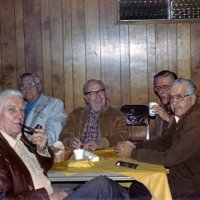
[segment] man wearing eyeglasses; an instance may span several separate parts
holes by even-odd
[[[65,111],[63,102],[59,99],[54,97],[47,96],[42,93],[42,87],[40,78],[37,75],[29,73],[25,73],[21,75],[20,75],[18,79],[19,84],[19,88],[23,95],[25,100],[26,100],[25,115],[24,123],[26,126],[34,128],[39,123],[42,127],[48,134],[48,145],[51,146],[57,141],[60,134],[65,125],[67,117],[67,115]],[[31,135],[25,133],[28,139],[31,139]]]
[[[78,108],[73,111],[69,116],[65,130],[60,136],[60,140],[67,146],[70,146],[74,148],[82,148],[92,150],[100,149],[115,146],[117,142],[124,141],[128,139],[125,117],[122,112],[107,105],[107,100],[105,86],[101,80],[91,79],[86,82],[83,87],[83,91],[85,100],[88,105],[84,108]]]
[[[157,95],[161,103],[159,105],[155,105],[154,104],[153,109],[156,115],[155,120],[155,126],[150,132],[150,139],[154,139],[158,137],[158,136],[162,136],[165,132],[165,131],[173,116],[173,113],[170,106],[169,91],[169,86],[177,77],[175,73],[167,70],[163,70],[159,72],[154,76],[154,91],[156,95]]]
[[[200,117],[200,106],[196,103],[197,95],[197,89],[193,82],[187,79],[179,78],[172,83],[169,89],[170,95],[170,104],[175,116],[170,123],[166,131],[167,134],[159,138],[134,145],[134,144],[127,141],[123,143],[118,144],[116,148],[116,152],[119,156],[126,157],[132,157],[132,158],[142,162],[164,165],[169,171],[168,179],[173,199],[199,199],[200,195],[200,131],[199,127]],[[139,192],[134,189],[134,183],[130,190],[133,197]],[[140,187],[140,191],[144,191],[142,187]],[[145,192],[147,196],[149,195]]]

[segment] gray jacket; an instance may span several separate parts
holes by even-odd
[[[29,114],[27,118],[25,126],[26,125],[31,127],[35,127],[38,124],[42,125],[43,128],[47,131],[48,135],[48,145],[53,147],[53,143],[58,140],[60,134],[66,123],[67,117],[67,115],[65,111],[63,102],[59,99],[54,97],[49,97],[42,94],[38,100]],[[26,134],[26,136],[30,139],[31,135]]]

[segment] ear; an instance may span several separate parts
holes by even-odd
[[[191,99],[192,103],[192,105],[194,105],[196,101],[197,98],[196,95],[192,95]]]
[[[42,85],[40,83],[38,86],[38,91],[41,92],[42,90]]]
[[[88,104],[88,99],[87,95],[84,95],[84,98],[87,104]]]

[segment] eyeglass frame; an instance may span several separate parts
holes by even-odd
[[[163,85],[161,86],[154,86],[154,91],[157,92],[158,92],[162,89],[167,90],[165,91],[169,91],[170,86],[168,85]]]
[[[33,88],[35,86],[40,84],[33,82],[29,82],[27,83],[23,83],[19,85],[19,88],[22,90],[26,88]]]
[[[84,95],[95,96],[98,94],[100,94],[100,95],[104,93],[105,93],[105,88],[100,89],[95,91],[89,91],[84,93]]]
[[[174,101],[175,98],[177,102],[182,102],[185,98],[186,97],[192,96],[194,94],[189,94],[183,95],[180,94],[176,95],[169,95],[170,102]],[[179,97],[180,99],[178,101],[178,99]],[[172,99],[173,96],[173,101]],[[178,97],[178,98],[177,98],[177,97]]]

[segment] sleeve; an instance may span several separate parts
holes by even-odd
[[[123,113],[117,110],[114,110],[116,111],[110,114],[109,113],[109,118],[104,118],[107,120],[101,120],[102,122],[104,121],[105,123],[105,125],[101,124],[101,126],[103,126],[105,130],[102,130],[108,133],[107,134],[103,133],[104,135],[102,139],[103,140],[104,138],[104,143],[106,143],[105,139],[109,145],[108,147],[112,147],[116,145],[117,145],[118,141],[119,142],[125,141],[129,139],[129,137],[127,129],[126,121],[125,117]],[[111,130],[108,130],[109,129]]]
[[[167,148],[166,149],[162,151],[159,149],[154,148],[150,148],[150,146],[152,147],[153,145],[158,146],[163,144],[163,145],[167,145],[167,143],[158,143],[161,141],[163,142],[164,140],[156,140],[151,143],[150,141],[146,146],[146,144],[141,148],[134,149],[132,153],[132,158],[142,162],[146,162],[151,163],[165,165],[163,166],[170,167],[176,165],[183,162],[193,155],[195,152],[199,151],[200,147],[199,143],[200,139],[199,129],[196,125],[196,121],[195,120],[191,122],[184,122],[181,127],[177,128],[176,129],[177,130],[174,136],[168,144],[170,146],[164,146]],[[174,131],[176,130],[174,129],[170,131]],[[149,149],[148,147],[149,144]]]
[[[48,110],[48,118],[45,124],[45,129],[47,132],[49,137],[48,140],[48,144],[49,146],[53,146],[54,143],[58,140],[59,136],[63,129],[66,123],[67,117],[67,115],[65,111],[63,102],[61,100],[57,99],[56,99],[47,105],[49,106]]]
[[[78,108],[76,109],[69,114],[67,121],[66,126],[61,134],[60,133],[59,140],[62,141],[65,146],[68,146],[70,142],[74,137],[78,137],[78,133],[79,134],[77,129],[79,128],[76,128],[80,126],[82,113],[83,108]]]
[[[0,185],[2,188],[2,196],[7,200],[25,200],[29,199],[36,200],[40,199],[43,200],[48,200],[49,198],[49,196],[46,190],[43,188],[35,190],[29,190],[16,194],[15,187],[13,184],[12,174],[11,173],[10,168],[6,161],[0,155]]]

